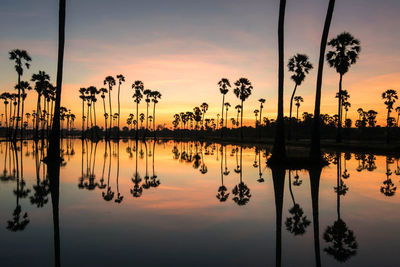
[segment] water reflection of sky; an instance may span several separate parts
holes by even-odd
[[[233,201],[234,195],[232,191],[240,181],[240,148],[230,145],[223,148],[217,144],[209,146],[169,142],[156,144],[150,142],[138,144],[138,172],[142,178],[137,187],[144,186],[146,174],[146,147],[147,151],[147,176],[161,183],[157,187],[142,189],[140,197],[136,198],[131,194],[136,165],[135,142],[119,142],[119,170],[118,187],[122,202],[117,204],[118,143],[107,144],[107,154],[105,158],[106,143],[102,142],[96,144],[84,143],[83,159],[81,139],[63,143],[66,164],[61,170],[60,203],[61,259],[63,265],[103,266],[108,265],[195,265],[199,266],[224,265],[274,265],[276,224],[274,187],[271,170],[265,167],[265,150],[260,150],[261,154],[257,154],[254,148],[242,148],[242,180],[249,190],[250,198],[246,205],[240,206]],[[357,244],[356,255],[350,257],[345,263],[354,266],[395,266],[396,245],[400,238],[398,225],[400,200],[397,193],[389,197],[380,192],[389,166],[393,188],[399,184],[399,178],[396,174],[397,158],[388,161],[386,156],[375,156],[375,170],[368,171],[367,155],[351,154],[351,159],[345,160],[349,155],[341,154],[341,173],[347,172],[351,176],[341,179],[348,189],[345,195],[340,195],[340,218],[353,233]],[[31,190],[26,198],[18,198],[23,214],[27,211],[29,222],[24,231],[12,232],[6,229],[8,220],[12,219],[16,203],[16,197],[13,190],[17,188],[17,180],[2,181],[0,185],[0,208],[1,220],[0,235],[3,245],[0,254],[0,261],[8,266],[52,266],[54,257],[52,212],[50,193],[45,207],[39,208],[29,202],[36,184],[36,166],[40,166],[40,181],[43,181],[43,164],[35,165],[34,143],[28,142],[23,148],[23,177],[26,184],[24,188]],[[285,229],[287,218],[293,215],[289,211],[294,205],[289,189],[288,174],[285,179],[282,224],[282,266],[311,266],[315,264],[313,214],[308,171],[298,171],[298,180],[294,170],[291,174],[293,198],[303,212],[302,222],[309,221],[304,234],[294,235]],[[333,266],[341,264],[323,250],[330,245],[324,239],[324,231],[337,220],[337,195],[334,188],[338,184],[335,154],[331,154],[333,162],[322,171],[319,190],[319,237],[321,252],[321,262],[323,266]],[[13,154],[4,142],[0,145],[0,170],[4,170],[4,161],[8,174],[13,168]],[[83,175],[94,174],[93,184],[99,183],[104,173],[103,189],[88,190],[79,187],[83,161]],[[216,197],[221,186],[221,157],[222,161],[222,172],[230,172],[222,178],[229,198],[223,203]],[[196,150],[199,154],[198,169],[193,168],[194,160],[189,162],[184,158],[194,157]],[[114,193],[112,201],[105,201],[102,194],[108,189]],[[85,178],[80,185],[88,185],[89,180]],[[265,181],[260,182],[259,171]],[[293,185],[294,181],[301,182],[299,186]]]

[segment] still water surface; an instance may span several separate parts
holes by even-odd
[[[54,248],[53,216],[54,212],[45,165],[41,161],[44,156],[43,144],[30,141],[16,147],[6,142],[0,143],[0,167],[2,171],[0,187],[0,266],[53,266],[55,255],[60,254],[62,266],[272,266],[277,263],[286,266],[398,266],[397,256],[400,239],[400,199],[396,190],[400,180],[400,168],[396,157],[334,152],[325,154],[331,164],[320,172],[270,170],[265,163],[269,155],[268,149],[215,144],[164,142],[138,142],[131,141],[93,143],[79,140],[64,140],[62,145],[64,162],[61,170],[59,192],[59,208],[60,250]]]

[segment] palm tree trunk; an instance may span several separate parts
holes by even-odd
[[[146,132],[148,129],[148,114],[149,104],[150,103],[146,102]]]
[[[136,132],[135,137],[137,141],[138,139],[138,127],[139,121],[138,106],[138,102],[136,102],[136,111],[137,119],[136,128]]]
[[[21,137],[19,138],[23,139],[23,133],[24,123],[23,125],[24,119],[24,103],[25,101],[23,97],[22,102],[21,117],[21,131],[20,133]],[[24,92],[23,90],[23,94],[24,96]]]
[[[5,119],[6,129],[8,129],[8,125],[7,110],[7,104],[5,104]]]
[[[41,110],[40,112],[41,106],[41,99],[40,101],[41,96],[42,95],[38,94],[37,105],[36,117],[35,128],[35,139],[38,138],[39,124],[40,116]]]
[[[94,118],[94,122],[95,128],[97,126],[96,117],[96,116],[95,101],[94,103],[93,101],[93,110]]]
[[[323,32],[321,40],[319,60],[316,89],[316,94],[314,112],[314,116],[312,130],[312,139],[310,153],[310,158],[314,161],[321,161],[322,157],[321,158],[320,139],[320,116],[321,94],[322,80],[323,72],[323,68],[325,56],[326,45],[334,9],[335,4],[335,0],[330,0],[325,21]]]
[[[240,132],[241,136],[241,140],[243,140],[243,110],[244,112],[243,105],[243,99],[241,102],[241,127]]]
[[[103,98],[103,107],[105,122],[105,129],[104,127],[105,131],[107,131],[107,124],[106,111],[105,102],[105,98]]]
[[[289,124],[288,136],[288,140],[291,140],[291,136],[292,120],[292,111],[293,101],[296,91],[298,84],[297,86],[297,82],[294,88],[293,92],[291,96],[290,105]]]
[[[18,121],[20,114],[20,107],[21,91],[21,87],[20,89],[21,84],[20,77],[21,76],[18,72],[18,99],[17,116],[15,126],[13,140],[15,141],[17,137],[18,127]],[[22,128],[22,125],[21,126]]]
[[[341,142],[342,140],[341,133],[342,123],[342,80],[343,76],[344,75],[340,74],[339,88],[339,92],[338,97],[339,95],[338,104],[338,120],[337,131],[336,142]]]
[[[225,126],[227,129],[228,118],[227,120],[228,117],[227,116],[228,108],[226,108],[225,122]]]
[[[119,82],[118,91],[118,112],[119,116],[118,117],[118,136],[119,138],[120,124],[120,115],[121,117],[120,108],[120,84]]]
[[[285,16],[286,0],[281,0],[280,3],[279,15],[278,30],[278,44],[279,56],[278,79],[278,114],[276,124],[276,128],[274,145],[271,160],[277,162],[281,162],[286,160],[285,139],[284,118],[283,113],[284,75],[284,20]]]
[[[110,112],[109,117],[110,117],[109,126],[109,136],[111,136],[112,122],[112,112],[111,97],[111,88],[109,85],[109,108]]]
[[[155,108],[156,104],[154,101],[153,108],[153,130],[155,133],[155,118],[156,120],[155,113]]]
[[[81,137],[83,137],[84,133],[84,100],[82,100],[82,130]]]

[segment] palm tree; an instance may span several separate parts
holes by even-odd
[[[160,92],[158,91],[152,91],[152,96],[151,94],[153,105],[153,131],[155,131],[155,109],[157,102],[158,104],[158,99],[161,99],[161,95],[162,96]]]
[[[289,126],[288,137],[289,141],[291,138],[291,128],[292,110],[293,102],[296,91],[298,86],[300,86],[305,79],[306,76],[313,67],[313,66],[309,61],[309,59],[307,55],[303,54],[296,54],[296,55],[289,59],[288,67],[289,71],[293,73],[291,77],[291,79],[295,82],[295,86],[291,97],[290,104]]]
[[[270,159],[272,161],[278,162],[282,162],[286,160],[285,140],[284,117],[283,111],[284,109],[283,105],[284,105],[284,56],[284,21],[286,4],[286,0],[280,0],[279,16],[278,27],[278,62],[279,62],[278,69],[278,112],[277,116],[276,125],[275,137],[272,155]]]
[[[134,101],[136,104],[136,117],[139,118],[138,107],[139,103],[140,103],[143,96],[144,85],[142,81],[138,80],[136,80],[132,85],[132,89],[134,89],[134,96],[133,94]],[[136,125],[136,139],[138,139],[138,122]]]
[[[49,170],[51,172],[51,176],[59,177],[60,163],[59,165],[60,151],[60,112],[61,96],[62,88],[63,66],[64,53],[65,35],[65,20],[66,0],[59,0],[59,14],[58,51],[57,74],[56,86],[54,114],[52,126],[52,130],[48,152],[49,156],[54,159],[49,166],[49,169],[54,169],[54,172]],[[59,265],[59,259],[56,258],[56,263],[58,259],[58,267]]]
[[[298,121],[299,109],[299,108],[301,104],[299,103],[304,102],[304,99],[300,96],[295,96],[294,99],[295,103],[296,102],[295,104],[297,108],[296,121]]]
[[[23,135],[23,131],[24,113],[24,105],[27,94],[26,95],[26,90],[32,90],[32,88],[29,83],[30,82],[24,81],[20,81],[15,87],[20,93],[20,97],[22,98],[21,117],[21,131],[20,135],[22,139]]]
[[[243,106],[244,102],[251,94],[251,92],[253,88],[250,81],[246,78],[241,78],[235,82],[236,89],[235,87],[234,92],[234,93],[241,101],[241,138],[243,141],[243,112],[244,114]]]
[[[35,138],[39,137],[38,136],[39,123],[39,119],[37,118],[40,118],[42,114],[41,109],[41,98],[45,93],[51,87],[50,80],[50,76],[46,73],[44,71],[40,71],[36,74],[33,74],[31,80],[33,82],[35,82],[35,88],[34,88],[38,95],[37,100],[36,114],[37,114],[35,134]]]
[[[109,111],[110,120],[109,129],[109,133],[108,137],[112,136],[111,135],[112,124],[112,120],[111,117],[113,113],[112,113],[111,96],[112,87],[115,86],[116,82],[113,76],[107,76],[104,81],[104,85],[107,85],[108,83],[109,102],[109,107],[110,113]]]
[[[255,118],[255,128],[257,128],[258,124],[258,118],[257,120],[259,111],[260,110],[256,109],[254,110]]]
[[[260,98],[258,101],[260,102],[260,111],[259,120],[261,126],[262,123],[262,112],[264,105],[264,104],[266,100],[264,98]]]
[[[226,112],[225,119],[226,117],[225,124],[226,129],[228,127],[227,122],[228,124],[228,119],[227,121],[228,115],[227,116],[229,107],[231,107],[230,103],[228,102],[227,102],[223,105],[225,105]],[[221,120],[223,120],[222,118]]]
[[[202,129],[204,126],[204,121],[205,113],[207,112],[208,108],[209,107],[207,103],[203,102],[200,107],[202,111],[203,115],[202,122]]]
[[[146,132],[148,129],[148,122],[149,116],[148,114],[149,104],[151,100],[152,91],[148,89],[145,89],[143,93],[146,98],[145,97],[146,107]]]
[[[103,102],[103,109],[105,121],[105,128],[104,128],[106,131],[107,127],[107,121],[108,115],[106,111],[105,100],[105,94],[109,91],[105,88],[102,88],[98,91],[101,93],[101,97]],[[118,122],[118,129],[119,127],[119,120]]]
[[[338,125],[337,142],[341,142],[341,136],[342,100],[342,83],[343,75],[347,73],[351,65],[356,63],[361,49],[360,45],[360,41],[354,38],[351,34],[347,32],[343,32],[333,39],[329,41],[328,45],[334,49],[327,53],[327,59],[329,66],[336,69],[340,76],[339,84],[338,103],[338,117],[339,115]]]
[[[320,144],[320,117],[321,95],[322,79],[323,73],[324,59],[327,41],[333,13],[335,4],[335,0],[329,0],[329,4],[328,6],[327,13],[324,25],[323,32],[321,39],[319,60],[317,77],[316,90],[315,104],[314,111],[314,116],[312,128],[312,140],[310,152],[310,159],[316,162],[321,162],[322,157],[321,153]]]
[[[80,88],[79,90],[80,96],[79,96],[82,100],[82,136],[83,138],[84,130],[84,121],[85,123],[84,103],[86,99],[85,95],[86,89],[87,88]]]
[[[100,92],[96,87],[92,86],[91,86],[87,88],[87,89],[90,95],[90,100],[92,104],[91,106],[93,109],[94,121],[94,125],[96,128],[97,124],[96,117],[96,112],[95,105],[97,101],[96,95],[100,93]]]
[[[241,112],[241,105],[236,105],[235,108],[237,111],[236,126],[238,126],[239,122],[239,116]]]
[[[15,68],[18,75],[18,102],[17,121],[13,139],[16,140],[18,128],[18,119],[20,116],[20,110],[21,90],[21,76],[23,75],[24,65],[28,70],[30,66],[29,62],[32,60],[28,53],[24,50],[15,49],[9,52],[9,59],[14,61],[15,63]],[[22,124],[22,120],[21,123],[21,128],[23,127]]]
[[[119,83],[118,84],[118,114],[121,115],[120,110],[120,87],[123,82],[125,82],[125,77],[121,74],[117,75],[116,78],[117,78]],[[118,116],[118,134],[119,136],[120,124],[120,116]],[[111,112],[110,114],[112,114]]]
[[[382,99],[384,99],[386,101],[384,102],[387,107],[388,112],[387,113],[387,121],[386,136],[387,134],[386,142],[388,143],[390,142],[389,129],[392,126],[393,122],[393,118],[389,116],[394,107],[393,106],[396,101],[398,98],[397,93],[396,91],[392,89],[389,89],[382,93]]]
[[[221,121],[223,122],[224,120],[224,114],[223,116],[224,111],[225,101],[225,96],[229,91],[230,86],[231,88],[230,81],[226,78],[222,78],[218,83],[220,92],[223,96],[222,103],[222,110],[221,117],[222,115]],[[227,120],[227,116],[225,119],[226,120]],[[222,123],[222,127],[223,127],[223,123]]]
[[[5,92],[0,95],[0,99],[2,99],[5,106],[5,126],[8,130],[8,126],[7,111],[7,106],[9,103],[8,99],[10,98],[10,94],[7,92]]]

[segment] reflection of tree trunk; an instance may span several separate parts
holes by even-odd
[[[340,194],[342,189],[341,186],[341,153],[337,153],[337,210],[338,220],[340,220]]]
[[[117,190],[118,198],[119,196],[119,141],[118,139],[117,150],[118,150],[117,153],[117,175],[116,180]]]
[[[292,93],[290,101],[290,109],[289,122],[288,139],[289,140],[291,140],[291,136],[292,122],[292,111],[293,101],[296,91],[298,84],[297,86],[297,82]]]
[[[276,266],[281,266],[281,255],[282,249],[281,251],[282,241],[281,239],[282,235],[282,220],[283,198],[284,192],[285,174],[285,170],[282,168],[272,168],[272,174],[274,190],[275,197],[276,217]]]
[[[289,170],[288,169],[289,184],[289,189],[293,203],[293,205],[297,205],[296,204],[294,196],[292,189],[291,175],[291,171]]]
[[[319,235],[319,207],[318,209],[319,203],[319,190],[320,178],[322,169],[320,168],[316,168],[314,169],[310,169],[309,172],[310,179],[311,193],[312,203],[313,217],[314,239],[314,246],[315,254],[316,266],[319,267],[321,266],[320,248]]]
[[[243,148],[241,144],[240,151],[240,183],[242,183],[242,174],[243,172],[242,165],[243,167],[242,162],[242,148]]]

